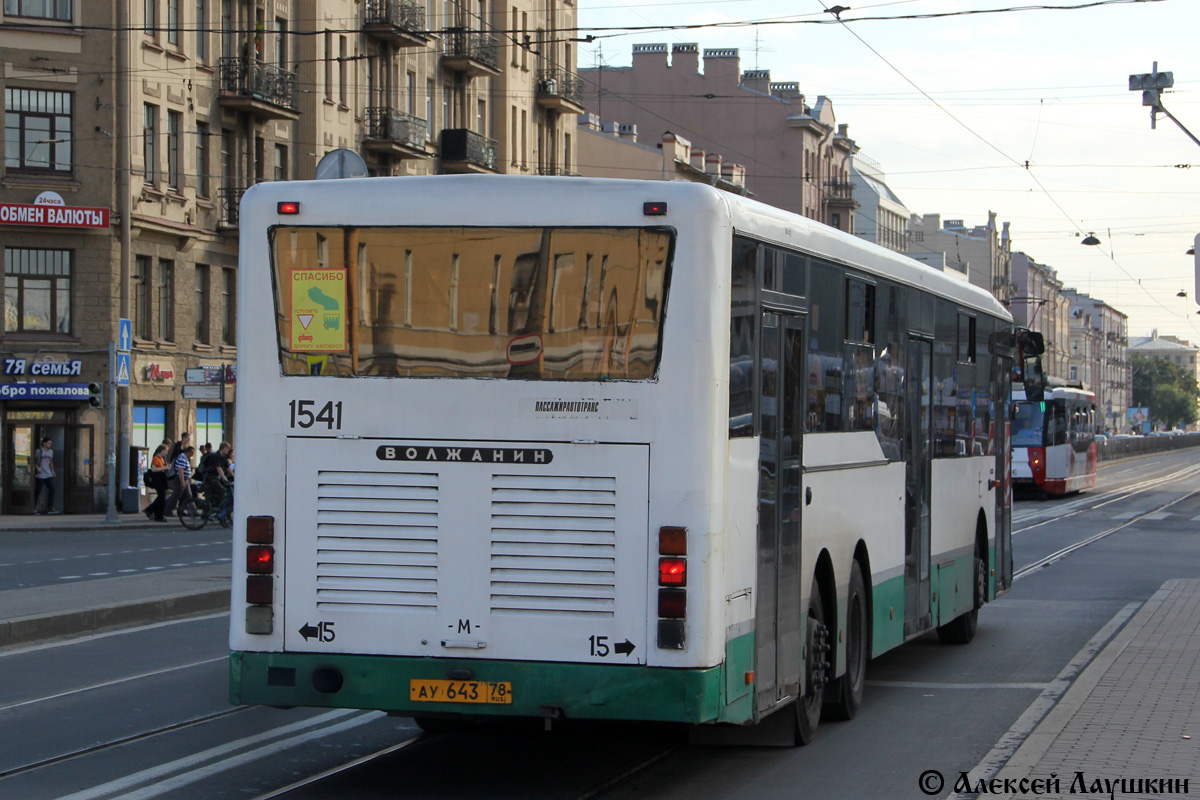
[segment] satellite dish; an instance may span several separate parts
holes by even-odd
[[[328,153],[323,157],[316,168],[315,179],[320,180],[348,178],[363,178],[368,176],[367,165],[359,154],[349,149],[339,148]]]

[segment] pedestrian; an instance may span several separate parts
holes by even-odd
[[[168,444],[160,444],[153,454],[151,465],[146,474],[148,488],[154,489],[156,493],[154,501],[148,505],[144,512],[149,519],[160,522],[165,520],[164,511],[168,492],[167,465],[166,458],[168,451]]]
[[[41,440],[41,446],[34,452],[33,461],[35,480],[34,510],[36,515],[44,513],[39,509],[39,502],[44,488],[48,494],[45,506],[47,514],[56,514],[60,512],[54,507],[55,496],[54,480],[56,476],[53,460],[54,454],[52,447],[52,441],[48,436]]]
[[[181,439],[173,444],[167,459],[167,462],[172,468],[180,453],[186,447],[190,445],[191,433],[185,430],[181,435]]]
[[[217,450],[210,454],[202,461],[203,473],[204,494],[212,508],[217,508],[226,493],[228,484],[232,481],[232,475],[229,471],[230,460],[229,455],[232,451],[232,446],[226,442],[222,442]]]
[[[174,470],[174,476],[171,493],[166,502],[165,512],[167,516],[174,514],[179,502],[185,497],[189,499],[193,496],[191,492],[192,468],[191,458],[196,449],[190,445],[186,445],[173,464]]]

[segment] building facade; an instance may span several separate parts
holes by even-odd
[[[1063,294],[1070,301],[1070,372],[1088,389],[1095,392],[1097,400],[1097,415],[1106,431],[1113,433],[1127,433],[1130,429],[1126,411],[1132,405],[1132,375],[1128,349],[1129,342],[1127,316],[1106,303],[1070,289],[1064,289]]]
[[[944,253],[947,272],[952,269],[967,274],[970,283],[990,292],[1005,304],[1012,297],[1011,256],[1011,242],[1008,222],[1003,223],[1002,229],[997,229],[995,212],[989,212],[988,224],[967,228],[961,220],[942,220],[939,214],[911,215],[909,231],[910,235],[909,253],[923,254]]]
[[[1042,357],[1043,367],[1047,376],[1070,382],[1080,380],[1070,374],[1072,364],[1069,333],[1071,325],[1071,299],[1064,291],[1064,287],[1055,270],[1037,262],[1024,252],[1011,253],[1011,269],[1013,293],[1010,299],[1010,309],[1017,323],[1042,334],[1045,341],[1045,351]]]
[[[847,126],[837,124],[831,101],[823,96],[810,106],[795,82],[772,82],[768,70],[741,71],[738,49],[704,49],[702,72],[698,44],[634,44],[631,67],[581,69],[587,112],[635,126],[644,136],[654,141],[668,130],[687,139],[693,147],[743,165],[757,199],[853,233],[855,207],[850,174],[851,157],[858,148],[847,132]]]
[[[6,118],[0,220],[5,260],[5,324],[0,340],[5,374],[0,379],[0,514],[27,513],[33,509],[32,451],[43,435],[52,438],[59,481],[55,510],[84,513],[108,506],[109,409],[116,407],[112,447],[119,498],[128,512],[137,502],[138,462],[161,441],[191,430],[197,443],[235,439],[238,201],[249,186],[263,181],[313,178],[321,158],[339,147],[359,152],[372,175],[484,172],[557,175],[572,173],[582,91],[567,30],[576,24],[574,3],[483,0],[124,0],[108,4],[73,0],[6,0],[0,18],[0,82]],[[129,384],[111,392],[107,384],[119,365]],[[121,319],[130,320],[130,338],[118,343]]]
[[[889,187],[880,163],[857,152],[851,160],[852,195],[858,206],[854,213],[854,235],[903,254],[911,250],[909,228],[911,213]]]

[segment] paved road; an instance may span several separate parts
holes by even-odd
[[[35,534],[5,534],[0,537],[0,591],[83,581],[216,564],[228,564],[231,559],[231,535],[229,530],[212,525],[194,533],[177,524],[162,523],[159,528],[123,530],[40,531]]]
[[[1019,569],[1052,557],[1070,544],[1106,533],[1091,544],[1024,573],[1011,593],[983,610],[977,639],[968,647],[945,647],[928,635],[870,663],[865,707],[854,722],[823,724],[813,745],[805,748],[715,747],[690,744],[679,727],[643,725],[566,725],[548,735],[535,724],[492,724],[434,738],[416,739],[412,722],[372,712],[230,708],[225,701],[225,620],[220,617],[174,623],[46,647],[0,650],[0,741],[13,744],[0,749],[0,799],[227,798],[259,797],[370,755],[384,753],[288,793],[287,798],[568,798],[592,796],[654,798],[924,797],[916,783],[927,769],[956,777],[1029,738],[1031,710],[1052,708],[1097,654],[1169,579],[1200,577],[1199,477],[1193,475],[1157,485],[1146,481],[1186,471],[1195,458],[1186,452],[1106,468],[1096,493],[1076,499],[1018,504],[1014,548]],[[63,758],[35,770],[23,766]]]

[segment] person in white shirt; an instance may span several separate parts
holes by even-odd
[[[54,507],[55,495],[54,480],[56,476],[53,460],[54,454],[52,447],[52,440],[46,436],[41,442],[41,446],[34,452],[33,461],[35,484],[34,504],[35,514],[43,514],[39,507],[39,501],[45,488],[47,495],[45,506],[45,513],[52,514],[60,513]]]
[[[164,515],[169,516],[173,514],[180,500],[184,497],[191,497],[191,483],[193,470],[191,460],[196,449],[189,445],[183,448],[173,464],[175,473],[172,479],[172,492],[167,501]]]

